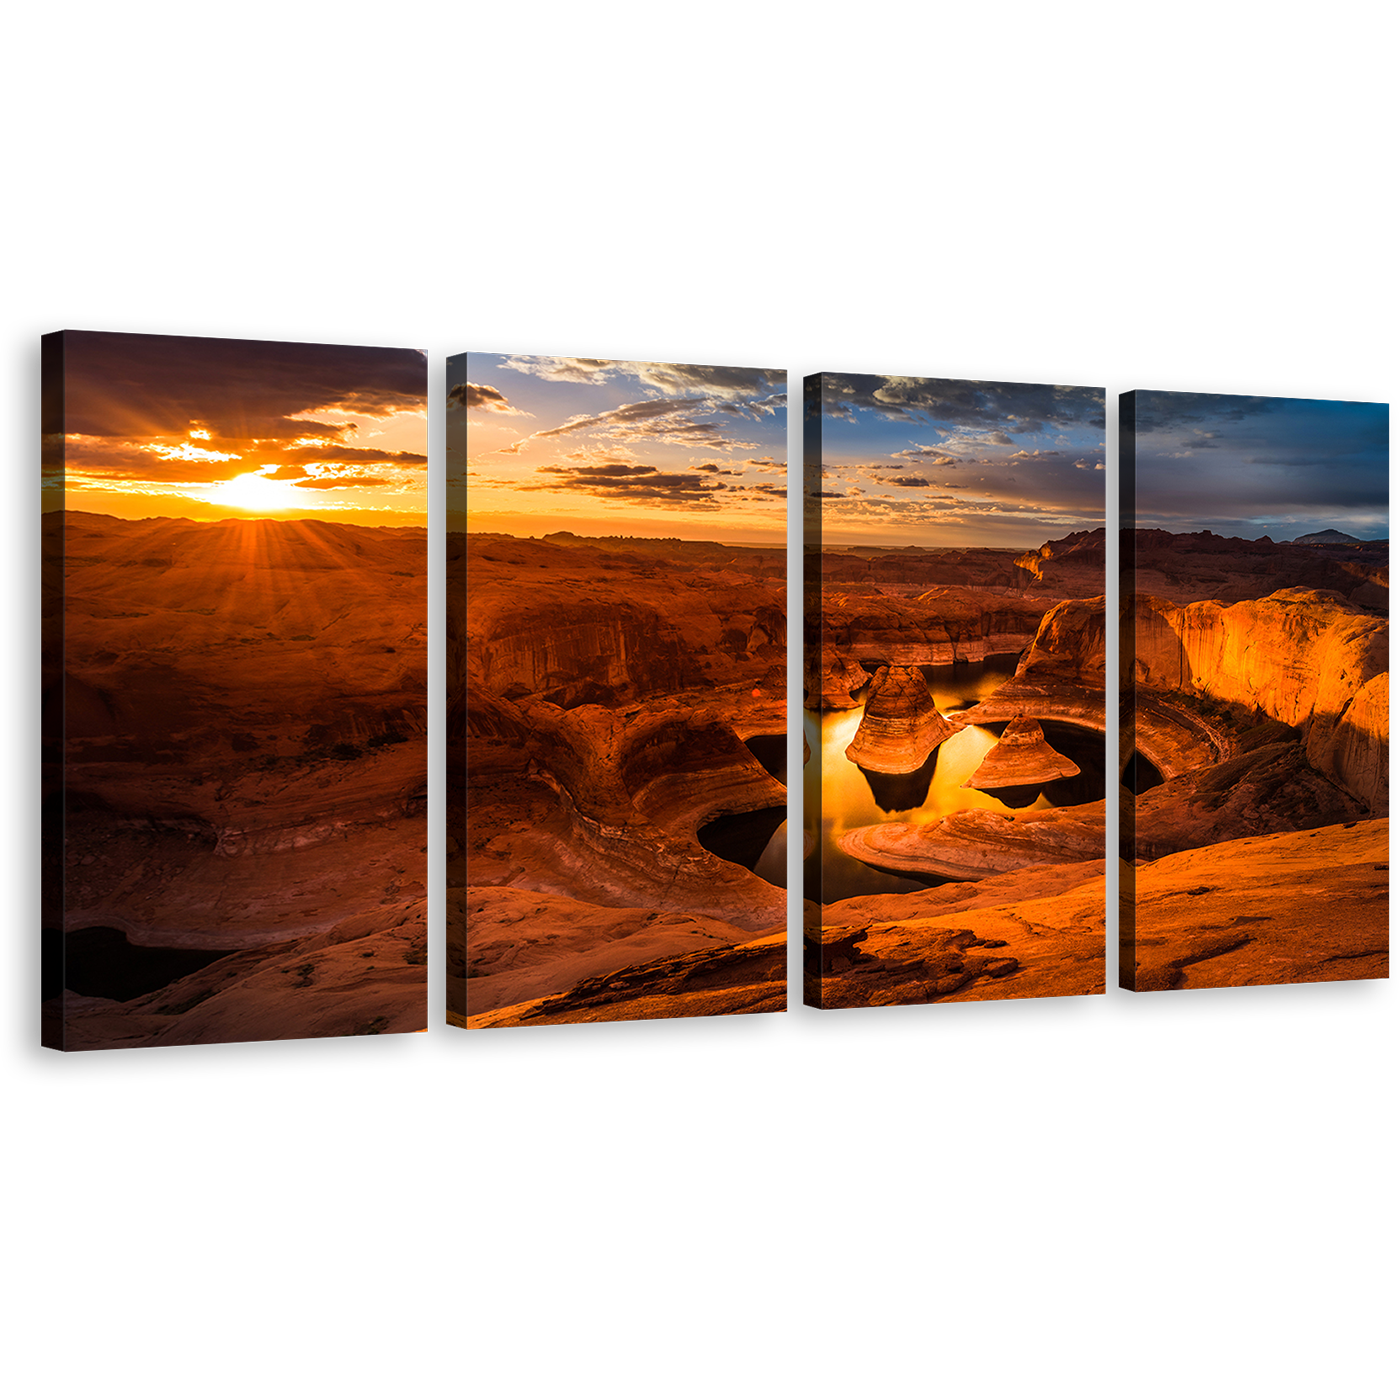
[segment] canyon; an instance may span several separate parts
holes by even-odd
[[[1388,760],[1388,557],[1386,544],[1320,538],[1306,545],[1141,531],[1124,541],[1123,680],[1119,802],[1123,843],[1120,980],[1142,990],[1386,975]],[[822,900],[822,880],[808,884],[806,997],[827,1007],[1098,991],[1077,939],[1102,933],[1092,914],[1101,898],[1105,804],[1055,762],[1062,735],[1105,731],[1105,624],[1101,533],[1053,541],[1010,562],[1033,582],[1012,588],[1003,554],[958,586],[929,566],[897,587],[893,568],[867,557],[863,577],[850,561],[822,562],[821,613],[808,629],[807,705],[815,717],[866,707],[849,759],[905,772],[925,757],[921,700],[909,698],[911,668],[971,662],[983,638],[1018,653],[1013,675],[942,711],[954,731],[989,732],[995,740],[962,784],[1009,800],[995,807],[883,814],[878,822],[837,826],[830,849],[886,879],[888,892]],[[1064,976],[1046,974],[1057,947]],[[977,552],[962,551],[961,564],[977,569]]]
[[[566,533],[531,539],[496,534],[449,534],[448,664],[455,694],[449,696],[448,872],[448,1020],[472,1028],[577,1020],[718,1014],[783,1009],[786,963],[768,944],[784,930],[786,897],[781,886],[706,848],[707,828],[728,817],[782,811],[786,784],[756,756],[762,740],[786,734],[786,556],[783,549],[634,538],[590,539]]]
[[[426,1026],[427,674],[426,531],[417,527],[366,528],[320,521],[146,519],[134,521],[72,511],[45,514],[44,791],[45,842],[46,1024],[70,1049],[418,1030]],[[200,971],[143,997],[123,1001],[63,987],[63,936],[89,929],[114,929],[132,946],[221,954]]]
[[[989,549],[868,553],[856,560],[838,552],[809,558],[805,677],[809,730],[845,734],[839,715],[858,710],[859,724],[844,750],[813,744],[808,765],[808,827],[821,837],[807,863],[804,997],[810,1005],[834,1007],[1089,994],[1104,990],[1105,813],[1103,796],[1105,532],[1075,533],[1021,554]],[[861,824],[872,798],[880,820]],[[912,775],[901,783],[878,775]]]
[[[1314,536],[1306,545],[1139,531],[1125,535],[1122,616],[1125,780],[1120,793],[1122,874],[1120,982],[1138,991],[1388,976],[1388,544]],[[1140,763],[1156,780],[1139,781]]]

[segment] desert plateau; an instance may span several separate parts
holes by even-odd
[[[450,756],[468,772],[465,810],[449,813],[449,880],[469,937],[449,947],[450,996],[467,1005],[472,1027],[780,1009],[785,1006],[785,781],[786,631],[784,550],[665,540],[450,535],[448,560],[465,557],[471,606],[449,608],[449,664],[466,668],[465,709],[449,713],[449,733],[464,738]]]
[[[54,833],[45,937],[67,945],[50,964],[63,981],[46,989],[45,1013],[62,1024],[67,1049],[387,1032],[423,1028],[426,961],[426,530],[412,527],[365,528],[320,521],[120,519],[70,510],[45,515],[46,548],[59,582],[48,598],[64,648],[46,657],[45,698],[52,730],[45,754],[46,820]]]

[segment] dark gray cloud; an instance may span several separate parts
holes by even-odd
[[[659,398],[622,405],[598,414],[575,416],[554,427],[541,430],[499,451],[508,454],[520,453],[528,442],[582,434],[602,436],[621,442],[651,440],[707,449],[754,448],[757,444],[733,438],[721,423],[698,418],[694,414],[715,411],[756,417],[769,410],[749,404],[712,403],[692,398]]]
[[[680,471],[664,471],[652,466],[634,462],[618,461],[577,465],[569,463],[540,467],[536,472],[549,480],[521,483],[518,489],[525,491],[563,491],[579,492],[599,499],[632,502],[650,502],[681,509],[718,509],[719,496],[732,490],[712,475]]]
[[[1222,425],[1241,422],[1247,418],[1271,412],[1276,405],[1288,401],[1259,396],[1244,396],[1156,391],[1139,391],[1135,397],[1138,432],[1153,432],[1204,424]]]
[[[467,382],[454,385],[448,391],[447,402],[449,408],[462,408],[516,415],[522,412],[510,404],[506,396],[494,387]]]
[[[427,457],[422,454],[366,448],[351,448],[331,443],[323,445],[312,444],[280,448],[277,455],[283,463],[353,464],[410,467],[421,467],[427,464]]]
[[[917,476],[903,476],[889,479],[889,484],[904,487],[913,487],[924,488],[931,484],[927,479]]]
[[[827,373],[822,376],[821,408],[834,417],[850,417],[855,409],[869,409],[889,418],[953,425],[966,430],[993,429],[1012,434],[1040,432],[1046,427],[1104,427],[1104,390],[1085,387]]]
[[[676,364],[555,356],[514,356],[505,363],[507,368],[546,379],[599,385],[612,378],[631,377],[670,396],[693,394],[709,398],[740,399],[772,394],[773,390],[786,391],[786,370]]]
[[[384,417],[399,411],[422,411],[426,403],[426,359],[419,350],[70,331],[64,338],[67,427],[68,434],[131,440],[182,435],[195,423],[208,430],[212,442],[284,441],[316,433],[335,436],[345,432],[342,426],[308,423],[301,415],[332,409],[361,416]]]

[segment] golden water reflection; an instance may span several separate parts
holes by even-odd
[[[863,709],[819,714],[804,710],[804,733],[815,759],[804,769],[804,806],[807,829],[820,832],[820,839],[806,865],[810,882],[816,862],[821,860],[824,902],[859,894],[908,891],[926,887],[925,883],[877,870],[847,856],[836,843],[841,835],[854,828],[890,821],[924,823],[960,810],[978,808],[1005,813],[1049,808],[1054,805],[1041,793],[1029,807],[1013,808],[987,793],[962,786],[997,741],[997,735],[983,726],[967,726],[939,746],[920,773],[905,775],[868,774],[844,756],[861,723]],[[992,694],[1013,674],[1016,657],[995,657],[976,665],[923,667],[931,696],[942,713],[953,713]]]

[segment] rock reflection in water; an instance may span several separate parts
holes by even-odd
[[[938,758],[938,750],[934,749],[919,769],[903,774],[884,774],[860,767],[859,771],[868,783],[877,806],[884,812],[904,812],[920,808],[926,801]]]
[[[985,789],[984,790],[1008,807],[1013,809],[1020,810],[1032,807],[1041,795],[1043,789],[1041,784],[1027,784]],[[1050,805],[1063,805],[1057,804],[1050,800]]]
[[[1056,807],[1076,805],[1099,800],[1105,792],[1103,736],[1097,731],[1071,724],[1042,718],[1038,722],[1047,743],[1058,753],[1074,762],[1080,770],[1077,775],[1036,783],[982,789],[1010,808],[1021,810],[1035,806],[1037,797],[1044,796],[1046,805]],[[999,735],[1005,731],[1007,722],[988,724],[988,729]]]

